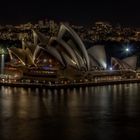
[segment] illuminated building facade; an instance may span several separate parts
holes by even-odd
[[[88,73],[90,70],[90,73],[94,73],[94,71],[106,70],[106,72],[108,67],[107,62],[107,56],[105,48],[103,45],[94,45],[94,46],[87,49],[82,41],[76,32],[70,27],[66,25],[62,24],[59,30],[58,35],[49,39],[43,34],[38,31],[32,30],[33,34],[33,41],[27,42],[29,41],[22,40],[22,48],[18,48],[12,47],[8,49],[11,60],[11,65],[15,67],[23,67],[25,68],[25,72],[32,75],[45,75],[45,74],[49,75],[49,74],[54,77],[55,73],[57,76],[57,71],[66,71],[71,70],[67,73],[70,75],[72,73],[71,69],[72,70],[77,73],[83,72]],[[114,58],[111,59],[111,63],[112,67],[111,70],[127,70],[125,69],[134,70],[136,69],[137,58],[136,56],[132,56],[121,60]]]

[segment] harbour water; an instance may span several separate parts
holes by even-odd
[[[140,84],[134,83],[136,84],[127,84],[111,85],[92,87],[60,89],[59,90],[53,89],[26,88],[14,87],[7,87],[1,86],[0,89],[0,140],[117,140],[121,139],[132,140],[136,140],[140,139]]]

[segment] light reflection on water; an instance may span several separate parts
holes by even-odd
[[[7,139],[20,140],[31,139],[29,140],[52,139],[63,139],[67,140],[76,139],[84,140],[91,139],[97,140],[108,139],[135,139],[139,139],[140,137],[140,84],[127,84],[121,85],[112,85],[96,87],[91,87],[67,89],[52,90],[43,88],[44,89],[33,88],[35,89],[27,88],[5,87],[1,86],[0,91],[0,140]]]

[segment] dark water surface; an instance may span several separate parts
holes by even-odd
[[[140,140],[140,84],[126,84],[124,85],[116,85],[84,88],[72,89],[51,90],[47,89],[38,89],[22,88],[0,87],[0,140],[117,140],[121,139],[130,140]]]

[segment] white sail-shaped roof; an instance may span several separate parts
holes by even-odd
[[[61,52],[61,54],[64,59],[66,63],[66,65],[71,66],[76,69],[78,69],[77,63],[70,58],[70,57],[63,52]]]
[[[25,58],[26,60],[26,55],[25,51],[21,50],[23,49],[13,47],[12,48],[8,48],[9,54],[10,52],[11,59],[13,59],[13,55],[18,59],[19,59],[22,64],[25,65],[26,65]]]
[[[136,69],[137,60],[137,56],[130,56],[132,57],[128,57],[122,60],[124,62],[131,66],[133,69]]]
[[[27,49],[25,48],[29,48],[32,54],[33,54],[36,48],[36,45],[30,42],[28,42],[24,40],[22,40],[22,49],[25,50]]]
[[[33,35],[33,42],[36,46],[38,42],[38,37],[37,33],[33,30],[32,29]]]
[[[19,59],[22,64],[25,65],[34,65],[34,63],[32,59],[32,55],[30,51],[29,50],[25,50],[20,48],[11,47],[13,48],[8,48],[8,50],[10,54],[11,60],[13,58],[13,54],[17,59]]]
[[[91,67],[98,66],[96,67],[100,67],[100,66],[97,62],[94,57],[89,54],[90,62]]]
[[[92,47],[87,50],[89,55],[91,55],[100,65],[101,66],[105,69],[107,68],[107,61],[105,49],[103,45],[96,45]]]
[[[33,34],[34,44],[37,45],[38,43],[38,39],[42,45],[47,45],[48,41],[47,37],[43,34],[38,31],[32,30]]]
[[[61,39],[55,38],[57,37],[52,37],[49,42],[49,45],[56,48],[60,53],[65,52],[63,53],[67,54],[72,61],[73,62],[75,62],[77,66],[78,69],[80,69],[79,60],[78,60],[76,55],[73,49],[65,42]],[[53,45],[54,41],[56,44],[56,46]]]
[[[127,63],[125,61],[127,60],[124,61],[117,58],[112,57],[111,60],[111,64],[113,69],[117,69],[115,68],[120,69],[135,69]]]
[[[58,38],[64,40],[64,37],[67,32],[70,36],[67,41],[65,40],[66,42],[69,41],[71,41],[67,43],[72,47],[72,49],[76,51],[83,59],[85,65],[88,71],[90,68],[90,64],[88,54],[86,49],[83,43],[80,38],[73,29],[65,25],[61,25],[58,35]]]
[[[42,50],[42,51],[46,52],[46,56],[47,54],[47,53],[52,56],[64,66],[65,66],[64,61],[63,61],[61,56],[59,52],[54,48],[52,47],[48,47],[44,48],[40,46],[38,46],[38,51]],[[36,53],[37,53],[37,52],[36,51]]]
[[[111,57],[111,63],[112,69],[124,69],[123,67],[123,63],[122,65],[121,60],[113,57]]]

